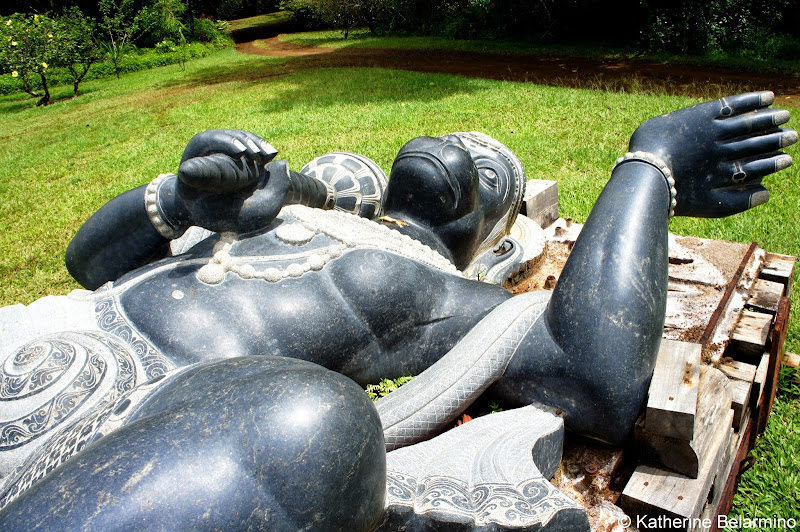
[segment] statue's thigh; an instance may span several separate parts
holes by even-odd
[[[380,421],[366,394],[351,380],[313,364],[295,360],[266,357],[251,357],[225,360],[193,368],[170,380],[135,407],[125,425],[90,445],[26,491],[0,513],[0,529],[116,529],[240,529],[295,530],[309,526],[315,530],[369,530],[382,515],[385,489],[385,454]]]

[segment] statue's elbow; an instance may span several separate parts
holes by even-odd
[[[91,269],[88,264],[85,253],[79,243],[76,243],[76,239],[73,239],[68,246],[65,255],[65,265],[67,270],[74,279],[83,287],[90,290],[94,290],[100,287],[106,281],[97,278],[91,274]]]

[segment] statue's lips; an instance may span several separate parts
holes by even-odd
[[[433,164],[436,169],[435,177],[442,177],[450,190],[452,194],[452,202],[453,206],[457,206],[461,197],[461,189],[457,181],[443,162],[437,157],[427,152],[419,151],[410,151],[398,156],[395,161],[393,166],[392,177],[396,177],[395,169],[404,165],[402,164],[411,158],[413,164],[414,159],[418,160],[423,159]]]

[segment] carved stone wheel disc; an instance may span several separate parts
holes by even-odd
[[[509,233],[510,236],[522,245],[523,251],[522,257],[520,262],[525,263],[538,257],[544,252],[546,241],[546,235],[538,223],[523,215],[518,215]]]
[[[336,193],[335,209],[355,214],[370,219],[375,219],[382,214],[382,198],[388,182],[386,175],[373,161],[366,157],[358,154],[347,152],[334,152],[315,158],[301,169],[301,173],[317,178],[332,185]]]

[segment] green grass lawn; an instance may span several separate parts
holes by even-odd
[[[581,90],[377,69],[294,69],[291,60],[241,55],[230,49],[187,63],[185,71],[174,65],[83,84],[81,97],[69,100],[69,87],[55,88],[54,98],[64,98],[45,108],[35,108],[31,99],[21,94],[0,97],[0,274],[0,304],[28,303],[47,294],[62,294],[78,287],[63,268],[63,250],[82,222],[107,201],[127,189],[149,182],[159,173],[176,170],[183,148],[194,133],[214,127],[252,130],[277,147],[295,170],[317,155],[336,150],[356,151],[372,158],[388,172],[396,152],[405,141],[417,135],[441,135],[453,131],[480,130],[505,143],[520,156],[530,177],[558,180],[561,214],[583,222],[605,182],[616,157],[626,152],[628,138],[638,124],[649,117],[698,102],[686,97]],[[797,424],[800,417],[791,377],[787,375],[769,427],[756,452],[760,458],[744,478],[736,499],[736,511],[746,516],[764,515],[798,516],[795,501],[800,492]],[[675,233],[748,242],[755,240],[768,251],[796,255],[800,249],[798,165],[769,179],[772,201],[748,213],[720,221],[675,219],[670,228]],[[787,348],[800,352],[800,290],[795,288]],[[792,108],[793,123],[800,126],[800,108]],[[800,153],[796,145],[787,151],[797,159]]]

